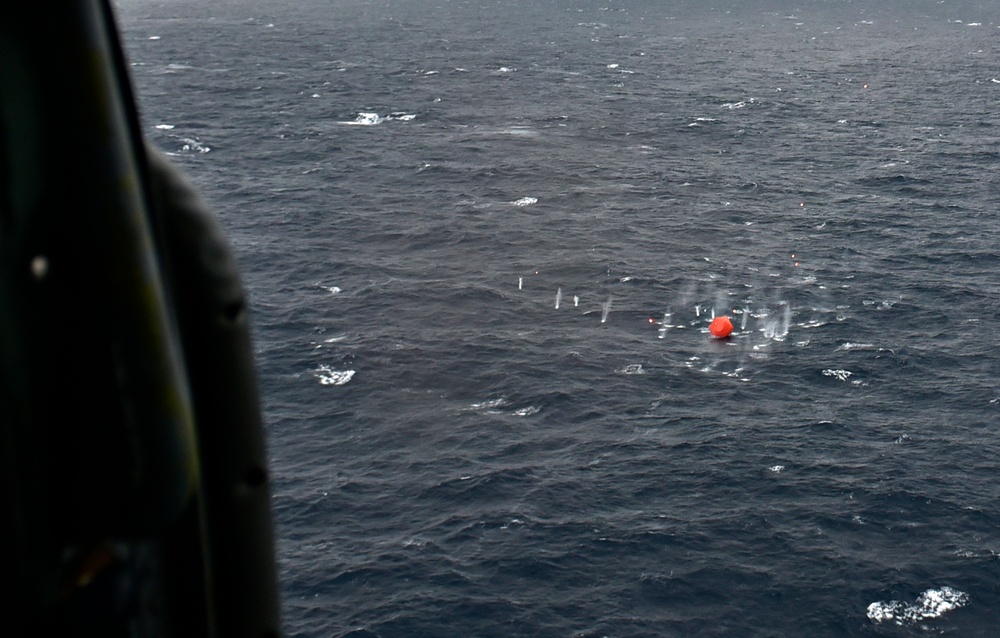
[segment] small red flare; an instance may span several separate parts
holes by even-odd
[[[724,338],[729,336],[733,330],[733,326],[728,316],[719,316],[712,320],[709,327],[709,330],[712,335],[717,338]]]

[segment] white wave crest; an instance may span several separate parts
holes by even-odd
[[[339,386],[344,385],[352,379],[356,372],[355,370],[348,370],[338,371],[327,365],[321,364],[314,373],[322,385],[332,385]]]
[[[841,369],[836,370],[832,369],[826,369],[821,372],[826,376],[829,376],[841,381],[846,381],[854,374],[850,371]]]
[[[343,121],[338,123],[340,124],[347,125],[372,126],[382,123],[384,119],[378,113],[368,112],[359,112],[355,120],[351,121]]]
[[[628,364],[616,372],[627,375],[637,375],[646,374],[646,372],[641,364]]]
[[[873,349],[875,348],[874,344],[866,343],[856,343],[848,342],[843,344],[836,349],[838,351],[867,350]]]
[[[481,402],[477,402],[470,405],[468,409],[477,410],[494,410],[507,404],[507,400],[504,398],[497,398]]]
[[[182,141],[181,152],[187,152],[208,153],[211,149],[207,146],[203,144],[196,138],[184,138]]]
[[[867,617],[877,623],[891,621],[900,626],[914,624],[925,619],[936,618],[947,612],[961,607],[967,604],[969,600],[968,594],[946,586],[939,589],[928,589],[918,596],[914,603],[906,603],[898,601],[880,602],[872,602],[867,609]]]

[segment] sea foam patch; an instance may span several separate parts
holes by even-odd
[[[646,374],[646,372],[641,364],[628,364],[621,368],[616,371],[620,374],[629,375],[639,375]]]
[[[909,625],[924,620],[938,617],[949,611],[965,606],[970,599],[967,593],[945,586],[938,589],[929,589],[920,594],[912,604],[898,601],[880,602],[872,602],[867,609],[867,617],[875,623],[892,622],[901,626]]]
[[[322,385],[332,385],[339,386],[344,385],[352,379],[356,372],[355,370],[335,370],[330,366],[322,364],[313,372]]]
[[[408,122],[417,118],[416,114],[399,111],[393,111],[388,115],[384,116],[374,112],[359,112],[354,120],[350,121],[341,121],[337,123],[343,125],[366,126],[375,126],[384,122],[394,120]]]
[[[377,113],[369,112],[359,112],[354,120],[350,121],[341,121],[337,124],[347,125],[366,126],[372,126],[377,125],[383,122],[384,118]]]
[[[486,411],[489,413],[498,413],[496,409],[507,405],[508,401],[504,398],[500,397],[501,398],[496,398],[474,403],[469,406],[468,409],[476,411]]]
[[[182,144],[179,151],[186,152],[194,152],[203,154],[211,151],[211,148],[204,144],[197,138],[185,138],[181,140]]]
[[[851,371],[842,369],[824,369],[821,373],[825,376],[832,377],[838,380],[843,381],[847,381],[853,374]]]

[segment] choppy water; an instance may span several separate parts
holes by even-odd
[[[286,631],[290,636],[735,636],[994,635],[1000,607],[997,343],[1000,261],[996,250],[1000,8],[991,4],[912,2],[894,9],[857,2],[802,2],[795,6],[648,2],[335,1],[194,3],[118,0],[120,17],[148,135],[191,175],[218,212],[240,256],[252,301],[272,460]],[[726,313],[737,328],[728,341],[711,338],[707,322]]]

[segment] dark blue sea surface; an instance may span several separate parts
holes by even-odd
[[[968,2],[727,2],[331,0],[217,2],[118,0],[117,5],[146,132],[194,181],[217,212],[239,255],[251,301],[271,456],[285,629],[300,637],[993,636],[1000,621],[1000,362],[999,339],[1000,4]],[[737,328],[729,339],[713,339],[707,323],[726,314]]]

